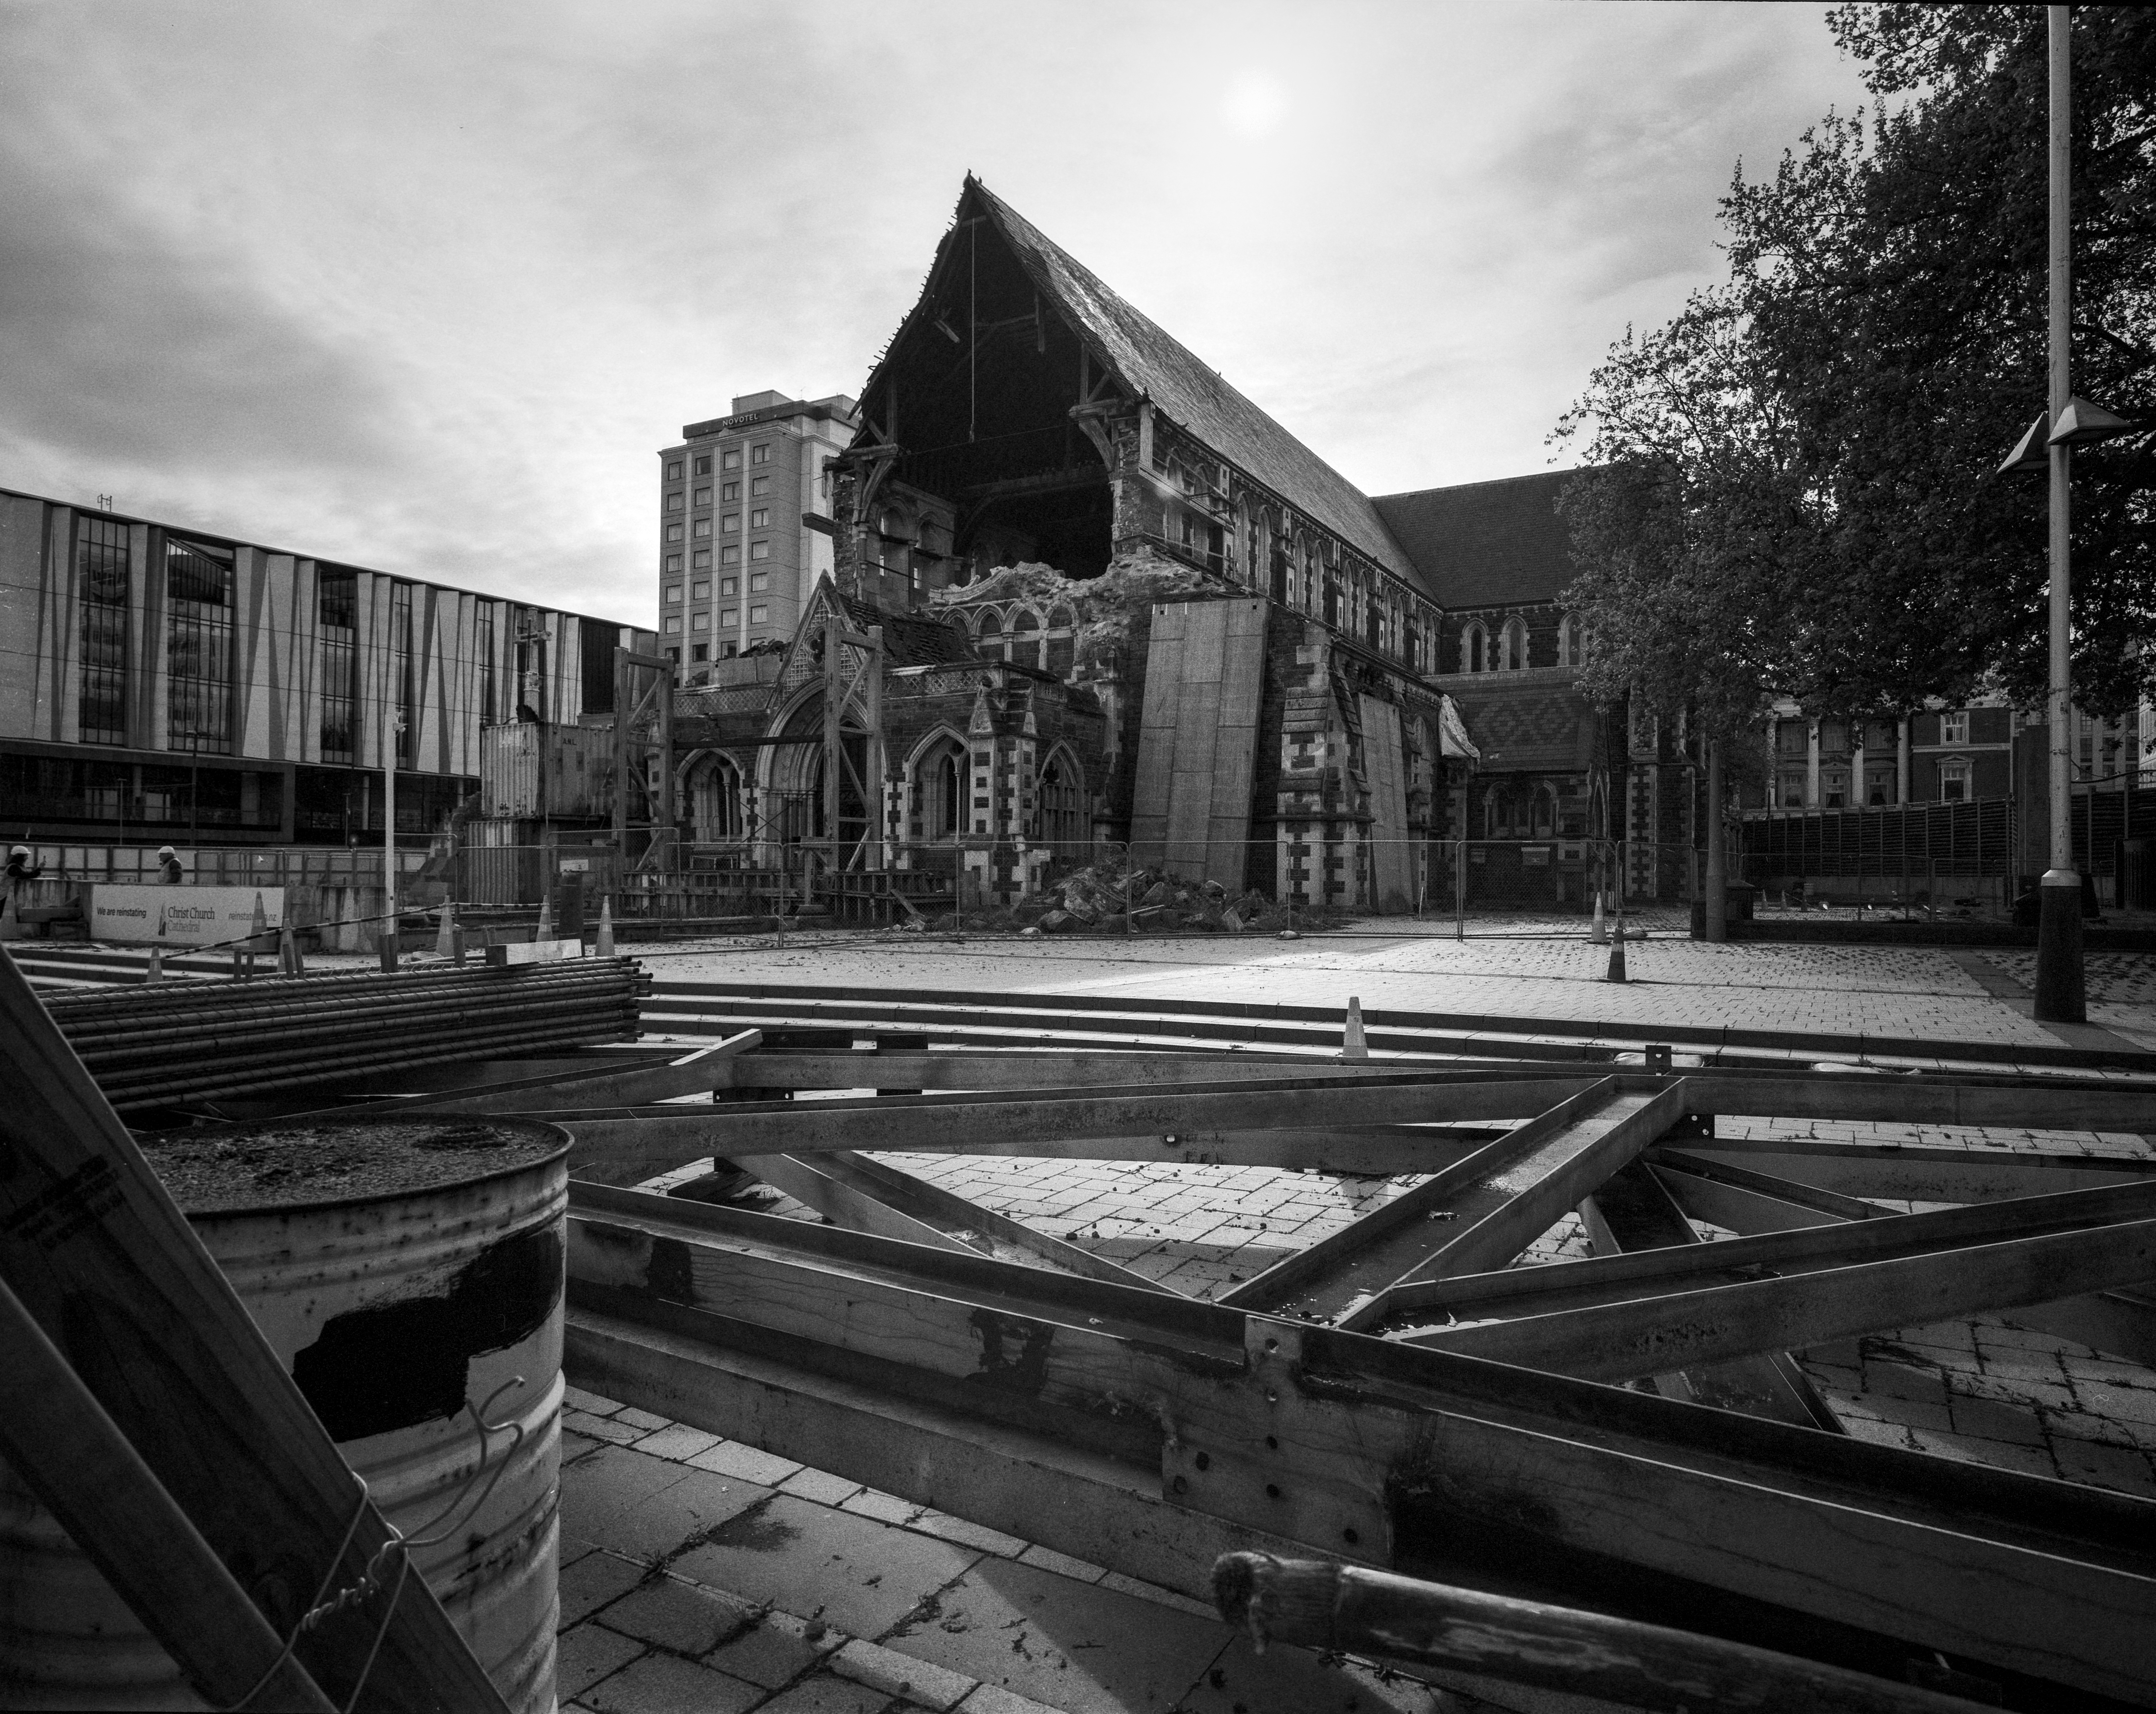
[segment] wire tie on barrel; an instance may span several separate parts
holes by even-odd
[[[372,1645],[344,1710],[348,1714],[356,1707],[387,1633],[410,1566],[411,1550],[437,1546],[454,1535],[457,1526],[437,1528],[465,1508],[466,1500],[485,1476],[486,1484],[466,1517],[484,1508],[526,1434],[519,1422],[490,1423],[485,1418],[501,1395],[525,1382],[521,1375],[509,1378],[480,1405],[465,1402],[479,1434],[479,1462],[446,1507],[424,1527],[420,1536],[409,1538],[384,1518],[387,1537],[370,1557],[358,1578],[329,1597],[326,1593],[369,1506],[371,1494],[365,1479],[354,1473],[361,1498],[308,1609],[300,1617],[280,1653],[254,1686],[228,1711],[244,1711],[268,1685],[293,1653],[300,1637],[333,1616],[379,1592],[392,1554],[398,1557],[398,1574]],[[509,1448],[488,1476],[491,1434],[503,1430],[513,1434]]]

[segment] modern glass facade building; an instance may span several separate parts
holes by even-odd
[[[209,844],[336,843],[381,839],[384,749],[395,745],[398,833],[422,839],[477,788],[480,728],[521,718],[569,722],[612,711],[614,646],[652,647],[650,636],[615,623],[305,557],[299,553],[0,489],[0,837],[8,840]]]

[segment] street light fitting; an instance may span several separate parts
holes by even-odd
[[[2075,394],[2061,413],[2056,429],[2047,437],[2046,445],[2083,446],[2132,434],[2140,426]]]
[[[2048,456],[2044,439],[2049,425],[2049,417],[2047,413],[2038,417],[1995,473],[1999,475],[2023,473],[2043,473],[2048,469]]]

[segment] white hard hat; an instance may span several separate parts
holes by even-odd
[[[176,856],[176,852],[174,848],[169,844],[160,848],[157,854],[161,857]]]
[[[17,844],[12,848],[10,854],[18,856],[28,856],[32,854],[31,849],[25,845]]]

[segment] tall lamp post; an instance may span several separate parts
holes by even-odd
[[[2071,8],[2048,7],[2048,408],[2010,454],[2002,472],[2045,470],[2049,477],[2048,866],[2040,882],[2041,911],[2034,1014],[2041,1021],[2079,1023],[2086,1021],[2081,878],[2074,866],[2071,814],[2071,478],[2072,449],[2133,432],[2133,424],[2072,394],[2071,384]]]

